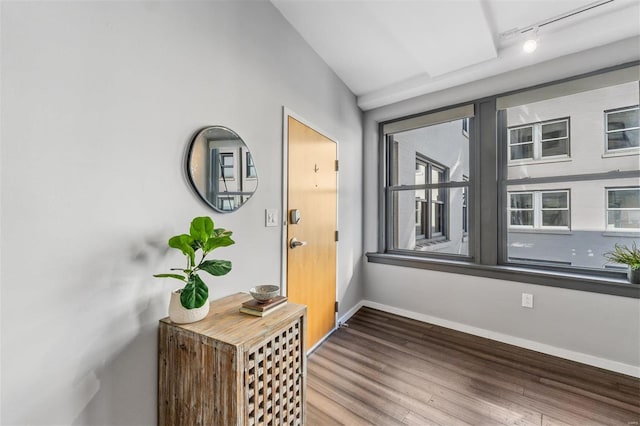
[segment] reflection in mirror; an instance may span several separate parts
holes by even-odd
[[[190,182],[197,193],[210,207],[219,212],[229,212],[234,211],[247,202],[256,190],[258,183],[257,171],[252,156],[243,140],[234,131],[222,126],[212,126],[205,128],[198,132],[191,143],[187,157],[187,172]]]

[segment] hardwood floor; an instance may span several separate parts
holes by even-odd
[[[309,357],[307,376],[307,425],[535,425],[539,426],[640,425],[640,380],[634,378],[437,326],[416,321],[368,308],[363,308],[347,322],[347,326],[339,329]]]

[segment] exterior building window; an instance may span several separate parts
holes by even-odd
[[[218,206],[221,210],[226,211],[232,211],[235,209],[235,205],[233,197],[219,197],[218,200]]]
[[[636,232],[640,231],[640,187],[631,187],[629,188],[609,188],[606,190],[607,194],[607,208],[606,212],[607,220],[607,230],[620,231],[629,231]]]
[[[570,224],[569,190],[563,190],[559,191],[509,192],[509,204],[509,224],[511,228],[548,229],[568,229]]]
[[[234,157],[233,153],[220,153],[220,170],[221,178],[226,179],[232,179],[235,177],[234,172]]]
[[[639,107],[635,106],[609,111],[605,111],[606,141],[606,152],[614,152],[622,150],[637,149],[640,147],[640,118]]]
[[[246,177],[249,178],[256,178],[257,174],[253,159],[250,152],[246,152]]]
[[[509,161],[536,160],[559,157],[569,157],[569,119],[557,120],[537,123],[521,126],[509,128],[508,136],[509,140]]]
[[[446,189],[424,189],[416,190],[416,236],[417,240],[442,240],[446,239],[446,219],[448,215],[448,210],[446,200]],[[445,167],[434,163],[420,157],[416,159],[416,185],[433,184],[441,184],[447,180],[447,171]]]

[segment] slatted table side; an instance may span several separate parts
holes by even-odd
[[[245,425],[252,426],[261,424],[268,425],[301,425],[304,421],[306,374],[305,336],[306,332],[306,310],[302,310],[296,317],[291,319],[280,328],[276,328],[260,341],[252,343],[244,353],[245,372],[244,383],[245,393],[244,398],[246,413]]]

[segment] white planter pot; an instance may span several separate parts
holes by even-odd
[[[206,317],[209,311],[209,304],[208,300],[201,308],[187,309],[182,306],[180,299],[180,290],[172,291],[169,306],[169,316],[172,322],[180,324],[184,324],[196,322]]]

